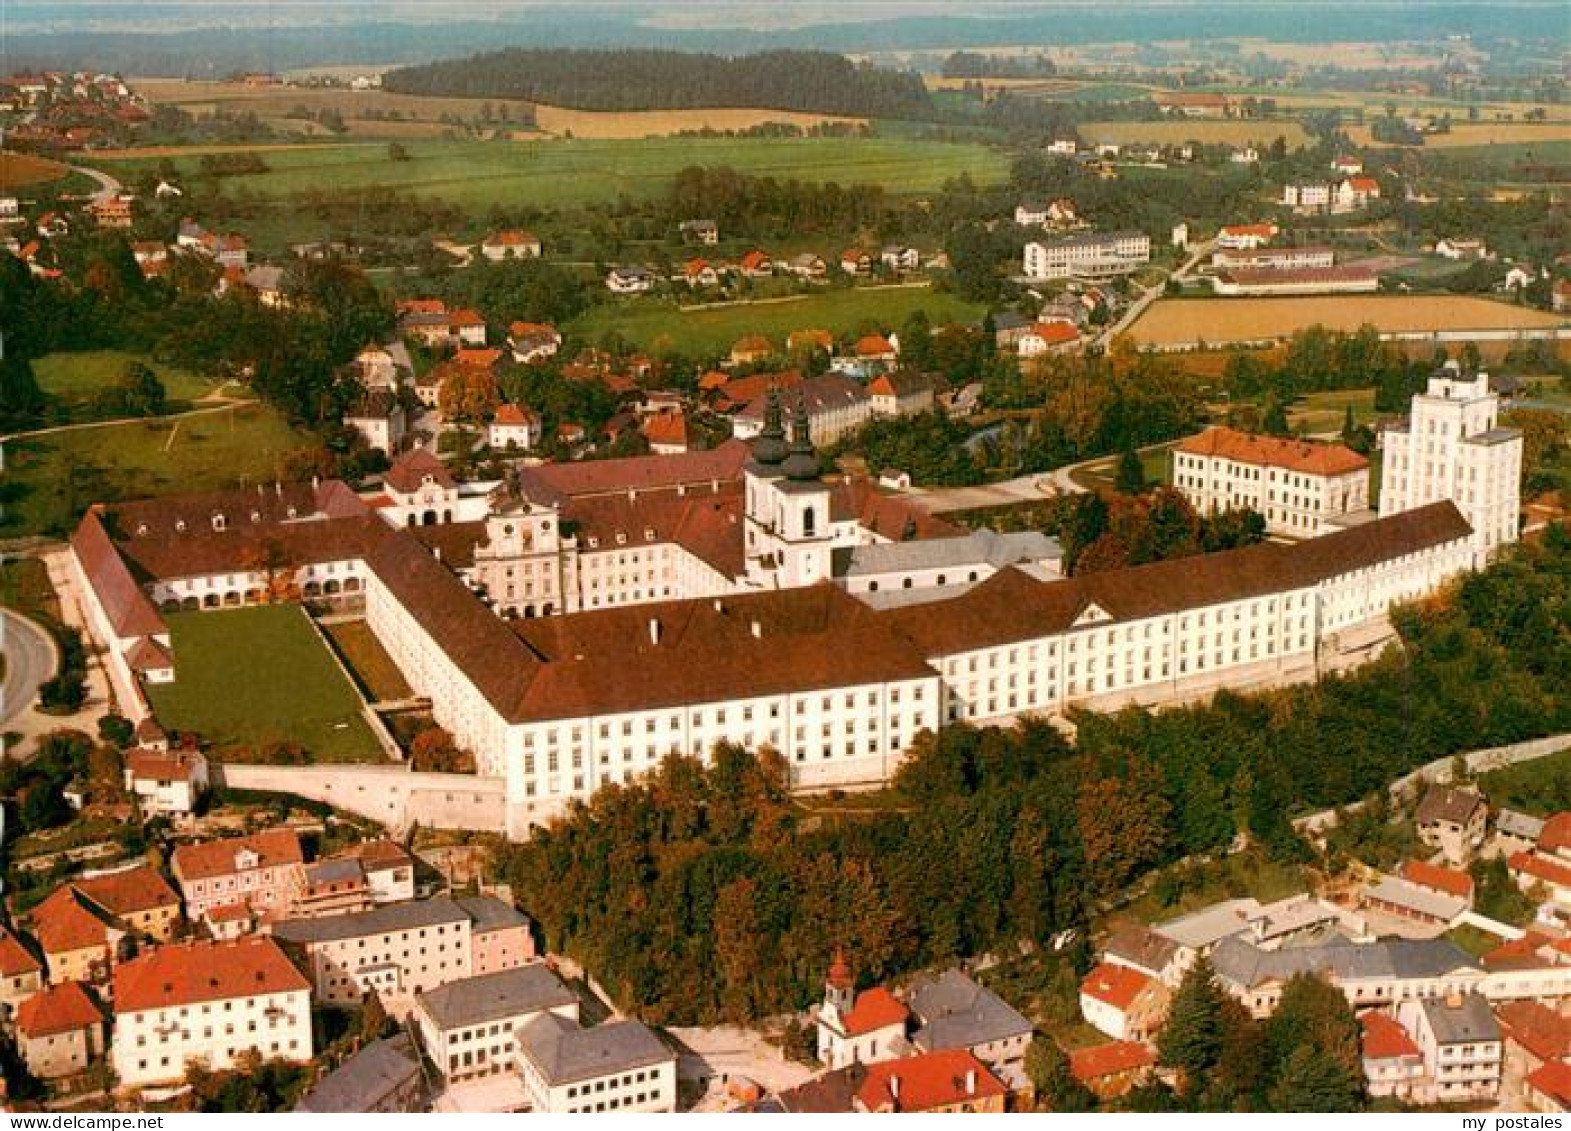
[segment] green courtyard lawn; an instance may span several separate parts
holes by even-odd
[[[597,341],[606,331],[614,331],[643,348],[655,348],[663,337],[674,347],[697,357],[725,354],[740,337],[763,333],[783,350],[787,334],[798,329],[825,329],[837,335],[852,334],[866,324],[896,331],[915,310],[924,310],[934,326],[956,321],[971,322],[982,318],[983,307],[926,287],[875,287],[848,289],[827,289],[819,293],[773,301],[748,303],[684,311],[668,300],[638,299],[611,302],[592,308],[570,326],[584,340]]]
[[[363,701],[314,630],[304,610],[297,605],[273,605],[224,610],[167,614],[176,666],[176,679],[173,683],[149,685],[148,696],[160,723],[177,731],[194,731],[213,744],[221,758],[226,748],[257,748],[274,741],[296,742],[317,762],[382,761],[382,750],[362,714]]]
[[[1478,785],[1494,806],[1515,809],[1543,817],[1571,807],[1571,745],[1541,758],[1487,772],[1478,778]]]
[[[190,408],[192,402],[220,388],[222,384],[186,370],[162,364],[147,357],[120,351],[105,350],[101,351],[63,352],[49,354],[32,362],[35,376],[43,391],[61,401],[74,421],[95,418],[90,404],[94,395],[120,378],[129,364],[140,361],[151,368],[162,382],[172,412]]]
[[[0,487],[0,537],[68,533],[88,504],[240,486],[290,477],[290,467],[317,445],[312,437],[291,427],[275,410],[260,404],[247,404],[216,412],[98,426],[87,426],[6,441]]]
[[[631,140],[554,139],[492,142],[427,139],[402,142],[409,160],[392,161],[385,142],[287,148],[267,147],[260,153],[268,172],[224,178],[225,192],[241,191],[264,200],[277,200],[304,189],[350,190],[381,187],[447,200],[480,217],[495,204],[554,209],[614,201],[623,196],[648,199],[664,191],[679,170],[694,165],[726,165],[748,175],[826,182],[878,184],[893,192],[931,191],[963,173],[984,184],[1002,183],[1008,172],[1007,154],[976,144],[874,137],[870,138],[662,138]],[[103,164],[117,176],[157,166],[168,150],[142,159],[133,150]],[[171,156],[180,174],[195,175],[200,156]]]

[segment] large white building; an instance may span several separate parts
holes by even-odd
[[[676,1104],[676,1054],[668,1049],[652,1031],[634,1020],[612,1021],[590,1028],[581,1028],[576,1020],[548,1011],[537,1014],[517,1030],[519,1072],[533,1112],[542,1113],[673,1112]]]
[[[114,978],[114,1032],[111,1063],[122,1087],[181,1083],[190,1064],[199,1061],[215,1072],[234,1068],[241,1054],[253,1051],[263,1059],[308,1063],[313,1055],[309,983],[271,938],[253,937],[230,942],[197,942],[161,946],[116,967]]]
[[[1267,533],[1299,538],[1320,534],[1329,520],[1368,509],[1369,461],[1344,446],[1247,433],[1224,427],[1213,427],[1180,443],[1174,450],[1173,483],[1201,514],[1213,514],[1230,509],[1249,508],[1265,517]]]
[[[1385,431],[1379,514],[1389,516],[1444,499],[1454,502],[1473,530],[1474,564],[1480,567],[1499,547],[1517,540],[1523,444],[1521,432],[1498,426],[1499,399],[1491,390],[1487,372],[1464,378],[1453,361],[1429,380],[1426,392],[1414,397],[1408,427]]]
[[[1025,276],[1037,279],[1072,277],[1105,277],[1130,273],[1149,263],[1151,256],[1150,239],[1144,232],[1130,230],[1110,233],[1089,233],[1052,240],[1031,242],[1024,247],[1023,268]]]

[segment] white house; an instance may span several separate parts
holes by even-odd
[[[539,415],[528,409],[512,403],[507,403],[498,407],[491,421],[488,425],[486,434],[487,444],[494,449],[514,448],[524,450],[535,447],[541,438],[542,424]]]
[[[1500,1027],[1486,999],[1475,993],[1455,993],[1444,996],[1405,1001],[1396,1006],[1396,1019],[1417,1045],[1423,1058],[1424,1074],[1410,1091],[1418,1103],[1470,1103],[1492,1100],[1499,1095],[1503,1057],[1503,1041]]]
[[[158,816],[188,816],[195,810],[198,800],[209,784],[208,767],[205,757],[197,750],[162,750],[139,747],[126,752],[124,773],[125,787],[132,796],[145,820]]]
[[[622,266],[611,269],[606,278],[606,287],[614,294],[625,295],[642,294],[650,291],[655,287],[656,278],[652,273],[640,267],[632,266]]]
[[[651,1030],[634,1020],[612,1021],[587,1029],[556,1013],[547,1011],[539,1013],[517,1030],[519,1072],[533,1112],[550,1114],[628,1112],[674,1112],[676,1097],[676,1057]]]
[[[1342,445],[1250,434],[1224,427],[1213,427],[1180,443],[1173,452],[1173,483],[1202,515],[1247,507],[1263,516],[1269,533],[1302,538],[1315,537],[1329,520],[1368,509],[1369,460]]]
[[[416,995],[411,1021],[420,1034],[422,1048],[448,1082],[515,1072],[519,1050],[516,1034],[529,1020],[546,1011],[576,1023],[580,1006],[576,994],[542,962],[521,967],[453,981]]]

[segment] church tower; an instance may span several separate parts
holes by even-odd
[[[746,482],[746,554],[749,580],[763,588],[794,588],[814,584],[830,577],[832,528],[829,487],[819,478],[817,456],[811,440],[809,419],[805,405],[799,402],[793,411],[790,442],[786,444],[777,392],[769,391],[763,429],[753,443],[753,457],[743,471]]]

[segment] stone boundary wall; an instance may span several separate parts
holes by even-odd
[[[234,789],[287,793],[319,802],[383,823],[397,836],[416,823],[429,828],[505,833],[507,828],[504,779],[470,775],[415,772],[404,765],[348,765],[276,766],[233,763],[213,766],[216,783]]]

